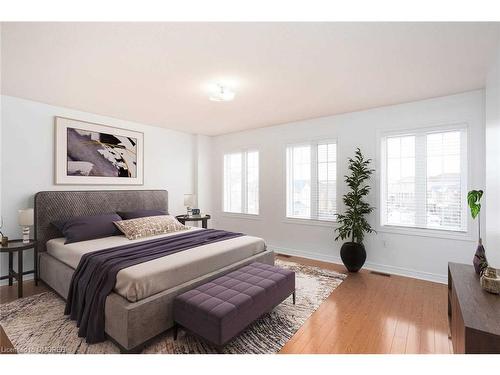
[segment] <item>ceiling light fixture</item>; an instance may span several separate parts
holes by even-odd
[[[227,87],[218,84],[211,94],[210,93],[209,99],[212,101],[231,101],[233,100],[235,96],[235,92],[231,90]]]

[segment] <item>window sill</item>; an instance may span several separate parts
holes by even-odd
[[[446,239],[462,241],[471,242],[475,242],[476,240],[470,233],[466,232],[459,232],[434,229],[420,228],[409,227],[399,226],[394,226],[384,225],[377,228],[377,233],[400,234],[398,235],[416,236]]]
[[[314,219],[306,219],[296,218],[284,217],[283,222],[288,224],[316,226],[334,228],[338,226],[338,223],[335,221],[320,220]]]
[[[222,212],[221,215],[222,217],[238,219],[251,220],[262,220],[261,216],[258,214],[254,214],[236,213],[226,212]]]

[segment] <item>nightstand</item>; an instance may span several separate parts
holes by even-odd
[[[207,230],[207,224],[208,220],[212,217],[209,215],[190,215],[192,216],[184,215],[180,215],[176,216],[176,218],[181,224],[185,224],[187,222],[195,222],[202,221],[202,227]]]
[[[9,286],[13,286],[13,280],[17,280],[18,292],[18,298],[23,297],[23,276],[32,273],[34,274],[35,285],[38,285],[38,272],[37,249],[37,241],[31,239],[28,243],[24,243],[21,239],[9,240],[7,246],[0,246],[0,253],[8,253],[8,275],[0,277],[0,280],[9,279]],[[30,249],[34,249],[34,270],[23,272],[23,252]],[[18,272],[15,272],[13,268],[13,255],[17,252],[18,258]]]

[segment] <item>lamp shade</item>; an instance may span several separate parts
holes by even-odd
[[[30,226],[34,225],[34,210],[31,208],[28,209],[18,210],[18,222],[20,226]]]
[[[191,207],[195,205],[196,196],[193,194],[184,194],[184,206],[189,207]]]

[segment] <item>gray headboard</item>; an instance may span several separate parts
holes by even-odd
[[[164,190],[98,190],[94,191],[43,191],[36,194],[34,200],[35,238],[38,242],[38,251],[46,251],[46,241],[61,236],[57,229],[51,224],[54,221],[79,216],[94,215],[119,211],[130,211],[138,209],[165,209],[168,213],[168,192]]]

